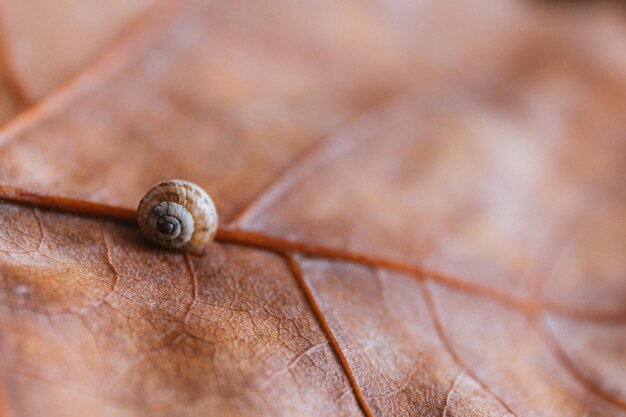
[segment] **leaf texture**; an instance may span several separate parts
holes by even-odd
[[[4,5],[1,113],[7,121],[0,133],[0,416],[207,416],[626,416],[626,191],[623,179],[626,173],[626,19],[616,6],[552,6],[519,2],[310,2],[112,2],[112,7],[66,0],[64,7],[10,2]],[[214,197],[220,214],[219,238],[202,256],[157,250],[146,243],[130,220],[144,191],[157,180],[180,177],[199,183]],[[39,7],[52,7],[60,16],[37,21]]]

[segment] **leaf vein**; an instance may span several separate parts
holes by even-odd
[[[293,187],[322,166],[350,149],[354,141],[343,133],[350,128],[365,122],[373,116],[405,99],[410,93],[394,91],[386,94],[374,103],[366,106],[358,111],[351,117],[324,138],[319,140],[292,161],[289,165],[265,186],[260,192],[248,202],[230,222],[229,226],[237,228],[263,208],[269,205],[288,190]]]
[[[216,241],[255,248],[283,255],[287,253],[296,253],[314,258],[341,261],[399,272],[421,279],[426,277],[454,290],[496,302],[507,308],[519,311],[530,317],[535,316],[542,311],[555,315],[577,320],[608,323],[623,323],[626,319],[626,311],[610,311],[567,306],[552,302],[517,297],[494,289],[451,276],[413,264],[382,257],[373,256],[326,246],[315,245],[270,235],[265,233],[222,227],[217,230]],[[0,185],[0,200],[27,206],[104,219],[129,224],[136,224],[136,210],[62,196],[42,194],[7,185]]]
[[[609,393],[585,375],[576,365],[566,352],[559,342],[556,336],[547,326],[540,323],[537,317],[533,323],[539,334],[550,349],[555,357],[566,371],[579,383],[598,397],[610,403],[626,412],[626,402],[619,399]]]
[[[429,313],[437,334],[444,347],[456,364],[473,379],[486,391],[490,394],[511,414],[516,417],[518,416],[506,402],[498,395],[480,378],[470,369],[465,365],[456,351],[453,347],[451,342],[446,333],[440,316],[437,310],[432,294],[423,280],[419,280]]]
[[[308,284],[300,268],[298,261],[290,254],[285,254],[284,256],[289,267],[325,334],[338,359],[343,370],[349,382],[361,410],[366,417],[374,417],[372,412],[367,403],[359,385],[356,379],[344,352],[335,336],[322,311],[316,300],[312,290]]]
[[[32,103],[22,111],[0,126],[0,148],[10,141],[18,137],[20,133],[41,121],[63,109],[80,97],[83,97],[107,79],[125,67],[132,58],[136,56],[150,45],[152,40],[179,15],[178,10],[182,10],[182,2],[175,0],[162,0],[137,19],[134,24],[129,25],[129,29],[123,33],[115,40],[97,57],[78,72],[50,92],[41,99]]]

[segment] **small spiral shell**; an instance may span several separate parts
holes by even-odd
[[[196,184],[181,180],[171,180],[155,184],[142,199],[138,208],[138,223],[141,231],[145,237],[158,246],[169,249],[181,249],[198,250],[203,246],[212,241],[217,230],[218,220],[215,206],[209,195]]]

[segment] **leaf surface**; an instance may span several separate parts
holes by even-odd
[[[115,5],[101,16],[93,6],[80,27],[66,27],[59,18],[46,20],[68,31],[58,35],[72,57],[46,47],[41,35],[57,29],[42,26],[21,2],[9,3],[5,15],[15,13],[5,38],[3,114],[12,119],[0,130],[0,316],[0,412],[13,416],[301,415],[306,416],[626,416],[626,262],[626,195],[623,183],[626,167],[626,23],[622,9],[599,5],[579,9],[513,2],[473,2],[472,7],[450,2],[227,2],[176,4],[139,1]],[[147,188],[157,180],[179,177],[200,183],[216,200],[221,222],[218,240],[201,256],[162,251],[147,245],[134,225],[119,223],[119,217],[129,217]],[[16,56],[21,44],[33,45],[31,58]]]

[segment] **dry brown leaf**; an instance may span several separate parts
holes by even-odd
[[[99,50],[109,43],[117,36],[121,36],[127,26],[152,4],[156,0],[118,0],[103,2],[92,0],[81,1],[73,0],[63,0],[52,2],[41,0],[26,1],[8,0],[3,2],[0,17],[3,30],[3,65],[0,72],[8,81],[0,94],[4,100],[13,102],[16,107],[23,107],[40,98],[58,84],[63,82],[97,55]],[[11,110],[0,108],[0,114],[4,120],[12,114]]]
[[[276,1],[191,3],[137,1],[113,3],[110,8],[69,0],[59,17],[41,20],[36,3],[8,2],[3,11],[5,33],[0,112],[9,120],[0,132],[0,252],[0,414],[8,416],[296,416],[626,416],[626,189],[626,20],[622,10],[605,6],[570,8],[507,1],[453,2]],[[222,219],[218,239],[202,257],[162,251],[148,245],[131,222],[135,206],[152,182],[179,177],[199,183],[214,197]],[[78,6],[90,12],[78,27],[64,23]]]

